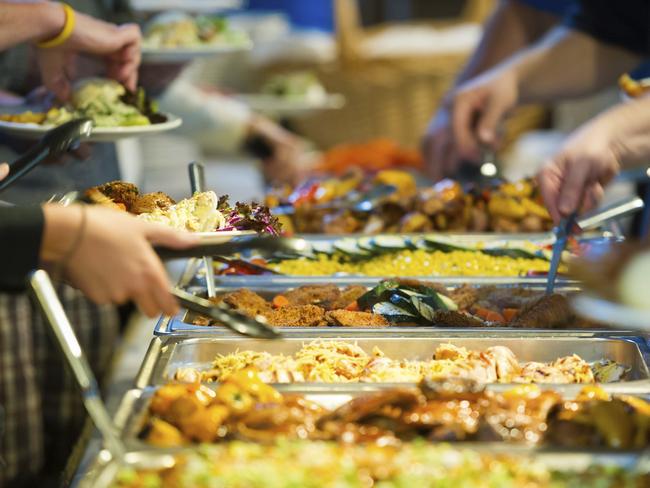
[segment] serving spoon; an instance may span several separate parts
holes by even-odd
[[[29,285],[32,293],[49,328],[62,351],[80,388],[84,405],[90,417],[99,431],[106,447],[114,460],[120,463],[126,463],[142,469],[163,469],[171,467],[176,463],[173,455],[151,451],[137,452],[137,463],[132,462],[136,453],[128,453],[126,446],[122,441],[101,398],[97,381],[93,373],[49,277],[45,270],[37,270],[30,276]]]

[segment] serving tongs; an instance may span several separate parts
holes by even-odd
[[[195,162],[191,162],[188,168],[192,195],[198,192],[205,192],[205,172],[204,167],[201,163]],[[202,257],[202,258],[206,272],[205,274],[206,278],[207,292],[209,298],[212,298],[216,296],[216,288],[214,272],[213,259],[208,255],[207,255]]]
[[[30,172],[38,165],[48,158],[53,158],[61,156],[70,151],[78,148],[82,140],[90,136],[93,128],[93,123],[91,119],[87,118],[79,118],[63,124],[48,131],[39,141],[36,145],[9,165],[9,174],[5,179],[0,182],[0,191],[2,191]]]
[[[312,247],[305,239],[271,236],[264,236],[253,235],[237,237],[226,242],[203,243],[187,249],[173,249],[162,246],[157,246],[153,248],[162,260],[193,258],[201,258],[205,256],[228,256],[253,250],[263,256],[285,255],[290,256],[301,256]]]
[[[162,453],[158,450],[136,452],[129,452],[120,438],[108,412],[102,400],[96,379],[92,371],[48,275],[44,270],[37,270],[30,276],[29,284],[33,295],[47,323],[64,355],[80,388],[85,408],[102,436],[105,445],[114,460],[120,463],[126,463],[136,468],[158,470],[172,467],[175,463],[174,457],[167,453]]]
[[[192,294],[180,289],[176,288],[171,292],[179,301],[181,305],[196,313],[207,316],[215,320],[224,325],[228,328],[244,336],[262,339],[277,339],[283,336],[278,330],[264,322],[262,317],[251,318],[235,311],[224,304],[218,304]]]
[[[395,193],[397,189],[394,185],[384,184],[380,184],[374,186],[366,192],[357,195],[351,199],[320,204],[312,205],[308,206],[310,210],[349,210],[360,213],[366,213],[371,212],[385,202],[386,199]],[[272,214],[277,215],[293,215],[298,209],[293,205],[280,205],[270,209]]]

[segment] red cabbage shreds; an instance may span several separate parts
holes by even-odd
[[[228,204],[228,197],[226,196],[219,199],[218,209],[226,216],[226,229],[241,230],[250,230],[277,235],[281,232],[281,225],[277,217],[272,216],[269,208],[253,202],[249,204],[237,202],[234,208],[230,208]]]

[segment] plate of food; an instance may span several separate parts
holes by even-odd
[[[7,114],[0,114],[0,130],[13,135],[29,138],[39,138],[52,128],[79,117],[87,117],[93,119],[94,127],[88,141],[109,142],[125,138],[156,134],[178,128],[182,123],[182,119],[174,115],[158,112],[155,102],[151,101],[141,88],[134,92],[130,92],[122,85],[112,80],[98,79],[91,79],[78,83],[68,104],[54,107],[41,111],[29,111]]]
[[[204,15],[192,16],[175,11],[163,13],[155,17],[145,26],[142,50],[142,58],[144,63],[181,63],[190,61],[198,57],[209,57],[221,54],[245,51],[251,49],[252,43],[249,37],[245,32],[231,27],[225,18],[213,15]]]
[[[212,191],[198,192],[191,197],[177,202],[163,192],[142,193],[136,185],[121,181],[114,181],[85,190],[84,200],[128,212],[145,221],[163,224],[179,230],[184,230],[196,233],[205,241],[218,242],[213,239],[221,239],[225,236],[235,236],[254,233],[278,234],[281,230],[279,222],[270,215],[269,209],[254,202],[249,204],[237,202],[233,205],[230,204],[227,195],[219,197]]]
[[[181,9],[188,12],[207,12],[211,13],[216,11],[228,9],[237,9],[242,7],[242,0],[130,0],[130,7],[134,12],[151,13],[161,12],[168,10]]]
[[[276,75],[270,78],[261,88],[260,93],[239,95],[238,98],[249,105],[254,110],[269,114],[284,116],[299,115],[321,110],[334,110],[342,108],[345,104],[345,98],[340,94],[332,94],[327,92],[314,73],[307,71],[301,71]]]

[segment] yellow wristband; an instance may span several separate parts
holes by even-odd
[[[65,15],[65,23],[60,33],[55,37],[49,40],[44,41],[37,44],[37,47],[42,48],[52,48],[60,46],[70,38],[75,27],[76,20],[75,17],[75,11],[69,5],[62,3]]]

